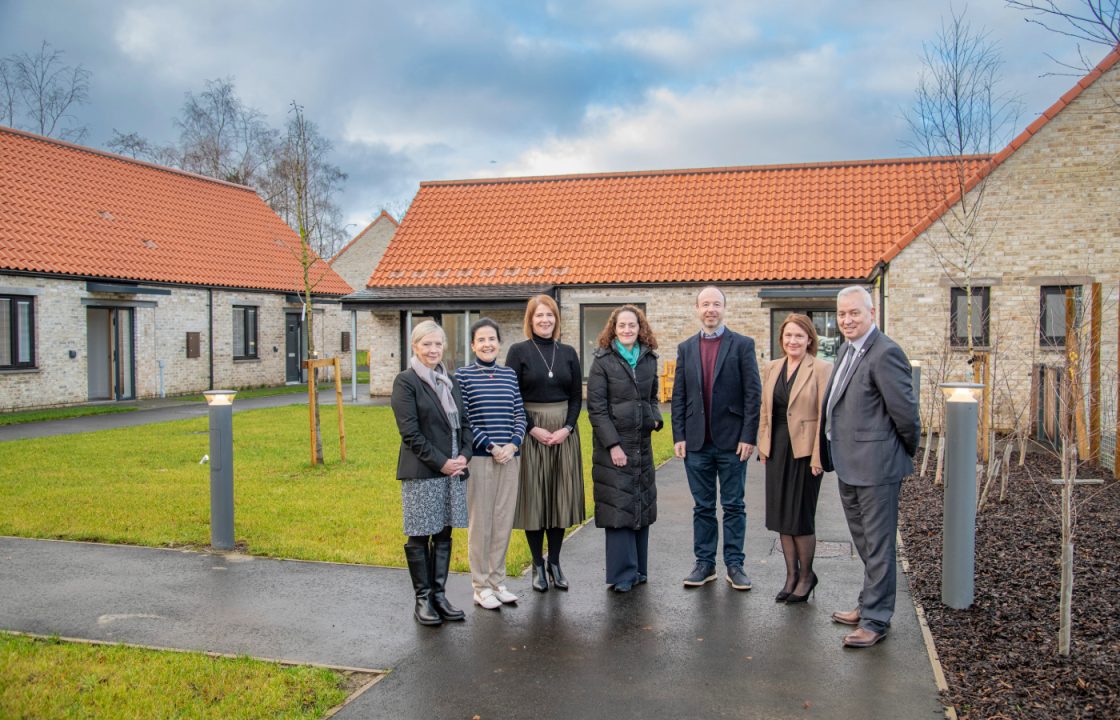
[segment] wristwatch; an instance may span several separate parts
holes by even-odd
[[[487,445],[485,449],[486,449],[487,453],[493,454],[494,451],[497,447],[495,443],[492,442]]]

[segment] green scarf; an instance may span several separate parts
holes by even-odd
[[[635,342],[632,348],[628,351],[616,338],[614,341],[614,346],[621,356],[632,368],[636,368],[637,363],[640,355],[641,348],[640,343]]]

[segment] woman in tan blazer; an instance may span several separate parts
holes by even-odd
[[[784,321],[779,332],[783,357],[770,362],[763,368],[763,385],[758,445],[760,459],[765,465],[766,507],[766,528],[779,533],[786,567],[786,580],[776,602],[796,603],[805,602],[817,584],[817,577],[812,569],[815,546],[815,513],[822,473],[818,426],[832,364],[815,357],[819,339],[811,320],[803,314],[791,314]]]

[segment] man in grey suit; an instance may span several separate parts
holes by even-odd
[[[861,286],[851,286],[840,291],[837,298],[837,323],[846,341],[841,347],[827,390],[820,423],[823,469],[837,471],[842,504],[855,547],[865,565],[864,582],[856,609],[832,614],[833,621],[858,627],[843,638],[844,647],[862,648],[874,645],[885,637],[894,611],[896,587],[896,540],[899,492],[902,478],[911,473],[920,435],[920,422],[910,363],[898,345],[876,328],[872,296]]]

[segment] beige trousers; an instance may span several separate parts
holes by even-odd
[[[506,581],[506,557],[517,505],[520,468],[520,457],[515,457],[503,466],[488,456],[478,456],[470,459],[467,485],[468,523],[468,554],[473,587],[476,592],[488,587],[495,590]]]

